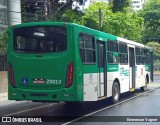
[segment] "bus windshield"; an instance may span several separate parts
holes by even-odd
[[[66,51],[67,47],[67,32],[65,27],[43,26],[33,26],[29,27],[24,27],[16,28],[15,27],[13,36],[14,38],[14,42],[13,47],[14,45],[14,50],[19,53],[51,53],[62,52]]]

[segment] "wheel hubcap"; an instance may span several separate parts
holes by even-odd
[[[117,87],[115,87],[114,90],[114,99],[117,100],[119,96],[119,93],[118,95],[119,91]]]

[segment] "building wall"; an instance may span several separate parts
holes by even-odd
[[[21,8],[20,6],[21,0],[0,0],[0,33],[4,31],[3,30],[7,28],[9,24],[10,25],[14,25],[20,23],[21,23]]]
[[[131,5],[134,10],[141,10],[146,2],[150,0],[132,0],[132,5]]]
[[[9,26],[12,25],[20,24],[21,22],[21,0],[7,0],[8,2],[7,8],[8,12],[8,24]]]
[[[0,94],[4,92],[7,92],[8,90],[8,84],[7,71],[0,71]]]
[[[0,34],[6,27],[7,29],[8,24],[7,15],[7,1],[5,0],[0,0]]]
[[[150,0],[131,0],[131,6],[133,9],[134,10],[141,10],[146,2]],[[88,5],[94,2],[109,2],[109,0],[87,0],[86,4],[87,2],[90,3],[86,5],[88,6],[90,6]],[[86,6],[86,8],[87,8],[87,7]]]

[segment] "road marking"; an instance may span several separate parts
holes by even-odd
[[[153,94],[151,95],[160,96],[160,94]]]
[[[159,86],[158,88],[152,89],[143,93],[142,93],[130,98],[120,102],[107,107],[101,109],[93,112],[85,115],[83,116],[68,122],[61,124],[62,125],[67,125],[77,121],[84,118],[92,115],[105,110],[113,107],[128,101],[130,100],[138,97],[144,95],[153,91],[160,88]]]
[[[3,116],[10,116],[22,113],[27,112],[29,111],[38,109],[46,107],[53,105],[56,105],[54,104],[50,104],[42,106],[34,108],[33,108],[26,110],[24,110],[17,112],[5,115]]]

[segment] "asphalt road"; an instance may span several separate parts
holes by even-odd
[[[155,73],[153,82],[156,83],[160,83],[160,74],[156,74]]]
[[[143,95],[131,100],[124,103],[119,104],[103,110],[104,111],[101,111],[91,115],[89,118],[85,117],[81,119],[78,120],[82,122],[80,122],[71,123],[71,124],[80,125],[85,125],[98,124],[117,125],[126,125],[130,124],[135,125],[158,125],[160,124],[160,99],[159,101],[160,95],[160,89],[157,89],[151,92],[147,93],[146,93]],[[143,117],[145,122],[130,122],[126,119],[142,119]],[[151,122],[145,121],[145,118],[157,119],[159,122]],[[117,121],[121,121],[119,122],[113,122],[114,120]],[[111,117],[105,117],[107,116],[113,116]],[[83,122],[84,121],[90,121],[88,122]],[[111,122],[106,122],[110,120]],[[116,117],[117,116],[119,117]],[[152,116],[154,117],[151,117]]]
[[[49,103],[37,103],[27,102],[29,103],[24,102],[20,102],[2,106],[4,107],[0,107],[0,115],[3,116],[29,116],[33,117],[38,116],[36,117],[51,116],[63,116],[62,119],[65,118],[64,115],[68,119],[64,122],[65,121],[59,122],[54,122],[54,123],[54,125],[57,124],[63,124],[69,122],[69,124],[97,124],[101,123],[102,124],[102,121],[107,119],[109,117],[103,117],[106,116],[111,116],[114,118],[113,116],[160,116],[160,100],[159,102],[160,94],[160,89],[156,89],[156,90],[144,94],[142,92],[138,91],[135,93],[128,93],[122,94],[120,104],[115,105],[111,105],[108,101],[108,104],[105,99],[105,101],[95,102],[83,104],[73,104],[69,106],[64,103],[57,104]],[[77,116],[77,118],[80,116],[85,116],[83,115],[93,116],[88,120],[91,122],[85,122],[83,121],[88,121],[86,117],[81,119],[80,118],[81,122],[70,123],[69,121],[71,121],[75,119],[75,118],[69,120],[67,116],[71,116],[73,117]],[[116,123],[112,121],[113,122],[107,122],[107,124],[115,125],[113,123],[120,125],[122,124],[126,124],[127,122],[122,123],[124,122],[123,121],[119,123],[117,121]],[[133,97],[133,99],[126,101],[128,102],[122,102],[128,99],[129,99]],[[53,123],[49,122],[51,123],[47,123],[47,125],[49,124],[53,124]],[[133,122],[129,122],[130,125]],[[134,98],[136,96],[140,96],[138,97]],[[95,119],[97,119],[96,123]],[[138,95],[142,94],[141,96]],[[119,117],[122,118],[124,117]],[[142,121],[141,124],[143,123]]]
[[[116,125],[115,124],[119,125],[123,125],[123,124],[127,125],[134,124],[132,125],[138,124],[149,125],[152,123],[146,122],[128,122],[124,120],[126,120],[128,116],[136,116],[137,119],[139,115],[140,116],[160,116],[160,90],[157,86],[155,87],[150,87],[148,93],[143,93],[139,90],[134,93],[126,93],[121,95],[121,100],[119,104],[115,105],[109,104],[111,103],[105,100],[97,102],[95,102],[80,104],[72,103],[74,104],[67,104],[63,102],[59,103],[41,103],[25,102],[27,101],[22,102],[18,102],[0,106],[0,116],[23,116],[38,117],[43,118],[43,116],[48,116],[54,119],[56,118],[53,116],[59,116],[61,122],[55,121],[57,122],[52,123],[52,122],[45,123],[46,124],[44,125],[52,124],[50,125],[62,124],[66,125],[67,124],[99,124]],[[158,83],[159,85],[160,81],[159,83],[160,76],[156,76],[155,78],[154,76],[154,82]],[[120,119],[124,119],[120,122],[113,122],[114,119]],[[108,118],[112,120],[112,122],[105,122]],[[153,125],[157,124],[156,125],[160,124],[160,123],[156,122],[151,124]],[[87,117],[81,118],[81,116],[87,116],[91,116],[92,117]],[[79,118],[80,122],[77,121],[76,118]],[[152,91],[149,91],[155,88],[158,88]],[[38,123],[39,125],[44,124],[44,123]],[[61,121],[61,119],[65,119],[65,121]],[[76,122],[72,122],[72,120],[76,120]],[[30,123],[22,123],[27,125]],[[89,121],[90,122],[86,122],[84,121]],[[13,123],[16,124],[20,124],[18,123]],[[67,117],[70,116],[72,117]],[[111,116],[113,117],[108,117]],[[119,117],[114,117],[117,116]],[[2,123],[5,124],[7,123]]]

